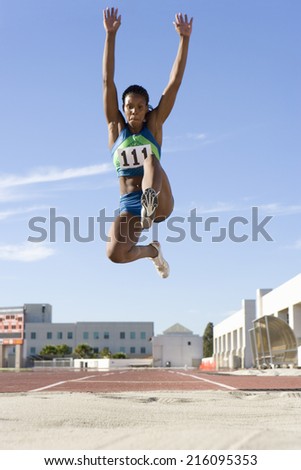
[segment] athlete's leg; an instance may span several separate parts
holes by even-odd
[[[137,245],[138,240],[141,233],[142,229],[139,223],[139,217],[127,213],[123,213],[117,216],[111,227],[107,244],[107,254],[110,260],[116,263],[128,263],[143,258],[150,258],[153,262],[160,277],[165,278],[169,276],[169,266],[163,256],[159,242],[153,242],[150,244],[145,246]]]
[[[153,188],[157,193],[161,191],[162,181],[161,165],[158,159],[153,155],[149,155],[144,161],[144,173],[142,181],[142,191],[144,191],[148,188]]]
[[[162,181],[161,190],[158,196],[158,207],[156,211],[156,215],[154,221],[156,222],[160,222],[164,220],[169,217],[173,210],[174,206],[174,200],[169,180],[166,173],[161,166],[161,173]]]
[[[141,200],[142,204],[141,221],[142,228],[149,228],[153,220],[159,222],[166,219],[172,211],[174,202],[170,185],[168,178],[159,161],[154,155],[152,155],[147,157],[144,163],[144,175],[142,181],[142,186],[143,194]]]
[[[139,221],[139,217],[134,216],[128,213],[123,213],[118,215],[112,225],[110,230],[107,245],[107,255],[110,260],[116,263],[128,263],[143,258],[154,258],[158,255],[156,248],[151,245],[142,246],[137,244],[142,231]]]

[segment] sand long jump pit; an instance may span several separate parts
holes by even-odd
[[[223,376],[202,374],[197,371],[171,370],[151,370],[129,370],[109,372],[90,372],[76,373],[69,371],[48,372],[0,373],[0,446],[2,450],[75,449],[161,449],[301,449],[301,377],[267,377],[261,381],[261,377]]]

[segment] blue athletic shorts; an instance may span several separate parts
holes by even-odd
[[[135,216],[141,216],[141,207],[142,209],[141,202],[142,190],[138,190],[140,191],[136,191],[126,194],[120,196],[120,207],[119,212],[122,213],[129,213]]]

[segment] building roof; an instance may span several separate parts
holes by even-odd
[[[173,334],[193,334],[193,332],[182,325],[178,323],[177,323],[172,326],[164,331],[163,332],[164,335]]]

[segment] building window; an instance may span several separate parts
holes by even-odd
[[[46,336],[47,338],[47,340],[51,340],[52,338],[52,332],[47,332]]]
[[[110,336],[109,332],[104,332],[104,339],[109,339],[110,337]]]
[[[136,348],[135,347],[131,347],[130,349],[130,353],[133,354],[135,354],[136,350]]]
[[[83,332],[83,338],[84,340],[88,340],[89,338],[89,332]]]
[[[136,339],[136,333],[134,332],[130,332],[130,339],[132,340]]]
[[[140,353],[143,354],[147,353],[146,352],[146,348],[145,347],[141,347],[140,349]]]
[[[93,348],[93,352],[96,354],[100,353],[99,352],[99,348],[98,347],[94,347],[96,348]]]
[[[32,339],[36,339],[36,332],[31,332],[30,338]]]
[[[67,339],[73,339],[73,332],[67,332]]]
[[[141,332],[140,335],[140,339],[145,340],[146,338],[146,332]]]
[[[31,355],[35,355],[36,353],[36,348],[34,347],[30,347],[30,353]]]
[[[126,353],[126,348],[123,346],[119,348],[119,351],[123,353]]]
[[[57,338],[58,340],[62,340],[63,338],[63,333],[61,332],[57,332]]]
[[[125,332],[120,332],[120,339],[125,339]]]
[[[93,335],[93,339],[95,340],[99,340],[100,334],[99,336],[99,332],[94,332]]]

